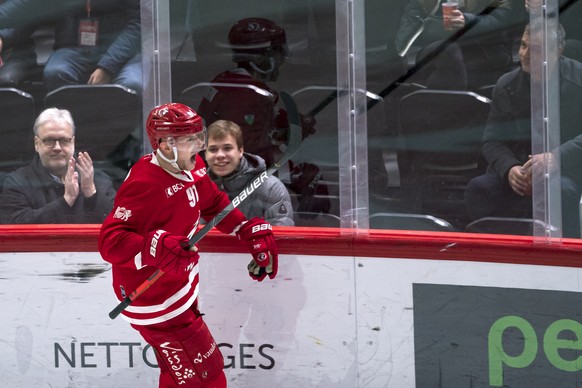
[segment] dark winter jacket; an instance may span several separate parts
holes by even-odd
[[[64,184],[56,181],[42,165],[39,157],[36,154],[31,164],[21,168],[7,175],[3,184],[0,196],[0,219],[1,223],[18,224],[55,224],[76,223],[95,224],[102,223],[113,207],[113,201],[116,193],[112,185],[111,179],[104,173],[95,169],[94,176],[94,181],[96,189],[96,194],[88,199],[84,198],[81,192],[71,208],[64,198]]]
[[[524,164],[531,153],[531,120],[530,79],[529,75],[518,68],[502,76],[498,81],[493,92],[491,109],[484,133],[482,151],[489,165],[489,169],[494,172],[505,181],[511,167]],[[582,104],[582,63],[562,57],[559,64],[560,68],[560,140],[561,144],[559,148],[563,174],[569,176],[578,181],[582,181]]]
[[[293,211],[289,194],[283,183],[276,176],[271,176],[246,199],[237,207],[247,218],[262,217],[273,225],[294,226],[293,215]],[[254,179],[266,170],[265,161],[259,156],[247,153],[244,153],[238,169],[228,176],[224,177],[218,177],[210,169],[209,174],[210,178],[217,184],[220,189],[227,192],[231,201],[237,195]]]

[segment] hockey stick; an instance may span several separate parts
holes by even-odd
[[[201,240],[209,231],[221,221],[263,183],[270,176],[289,160],[297,151],[301,143],[302,132],[300,116],[293,98],[287,92],[281,92],[280,96],[284,104],[287,111],[290,125],[287,148],[280,159],[253,180],[219,213],[198,232],[189,239],[187,249],[191,247]],[[157,269],[154,273],[143,282],[109,313],[109,318],[114,319],[164,274],[163,270]]]

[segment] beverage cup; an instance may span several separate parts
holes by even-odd
[[[446,2],[442,4],[443,26],[444,30],[452,30],[453,28],[451,24],[452,11],[457,10],[458,8],[458,4],[454,2]]]

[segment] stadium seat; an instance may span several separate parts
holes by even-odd
[[[76,125],[76,146],[77,150],[89,151],[94,160],[105,160],[116,148],[136,127],[140,126],[141,110],[140,100],[135,91],[119,85],[71,85],[61,87],[47,94],[45,98],[45,108],[52,107],[67,109],[71,112]]]
[[[453,226],[447,221],[430,215],[403,213],[393,213],[379,212],[371,215],[369,219],[370,228],[375,229],[411,230],[426,231],[445,231],[449,232],[454,231]]]
[[[546,225],[543,221],[534,219],[524,218],[502,217],[485,217],[474,221],[467,225],[465,231],[471,233],[503,234],[532,236],[535,228],[545,229]]]
[[[298,212],[294,211],[293,215],[295,226],[301,226],[324,227],[340,227],[341,223],[341,219],[337,216],[332,214],[319,213],[303,212]]]
[[[483,133],[490,107],[491,99],[469,91],[421,89],[403,96],[399,103],[399,126],[400,148],[398,158],[402,187],[410,189],[417,193],[417,200],[422,213],[439,216],[459,212],[458,217],[464,216],[460,210],[464,208],[464,190],[467,183],[471,178],[483,172],[485,164],[482,158],[480,146]]]
[[[141,153],[141,149],[133,152],[133,148],[141,146],[141,126],[142,109],[140,99],[136,92],[120,85],[71,85],[61,87],[47,94],[45,98],[45,108],[54,107],[70,110],[76,125],[75,142],[77,151],[87,151],[97,166],[105,170],[116,180],[123,179],[129,167]]]
[[[28,163],[32,158],[34,154],[33,129],[35,118],[35,105],[33,97],[29,94],[14,88],[0,88],[0,117],[2,117],[2,122],[0,130],[2,135],[2,156],[0,164],[1,171],[9,172],[20,166]]]

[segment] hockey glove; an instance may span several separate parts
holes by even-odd
[[[150,233],[145,237],[142,252],[142,263],[146,265],[158,268],[165,272],[174,271],[176,272],[189,270],[192,263],[197,263],[199,256],[197,251],[188,250],[183,247],[188,247],[188,238],[184,236],[178,236],[172,235],[165,231],[160,229]]]
[[[316,124],[316,120],[314,116],[308,115],[302,115],[301,118],[302,135],[302,139],[304,139],[310,135],[314,134],[316,131],[315,126]]]
[[[242,225],[237,234],[238,238],[247,242],[250,252],[254,258],[248,266],[249,274],[254,280],[262,281],[268,275],[272,280],[277,275],[278,267],[278,248],[274,239],[272,231],[272,226],[261,218],[253,218]]]

